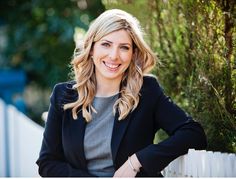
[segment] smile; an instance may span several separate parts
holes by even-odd
[[[119,64],[113,64],[106,62],[102,62],[106,65],[105,66],[111,69],[115,70],[121,65]]]

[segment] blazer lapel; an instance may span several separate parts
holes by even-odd
[[[74,131],[76,131],[75,139],[73,140],[78,141],[78,145],[77,146],[78,152],[77,152],[79,156],[78,157],[80,161],[80,163],[84,169],[87,169],[87,164],[84,151],[84,139],[86,123],[85,120],[82,115],[82,112],[80,112],[79,111],[77,120],[73,121],[75,122],[74,127],[75,128]]]
[[[113,128],[111,143],[111,147],[112,155],[113,162],[115,162],[115,161],[119,147],[120,144],[124,135],[128,125],[130,121],[130,119],[131,113],[129,113],[127,117],[124,119],[120,121],[118,120],[119,114],[120,113],[116,112]]]

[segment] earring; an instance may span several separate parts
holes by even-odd
[[[92,54],[90,58],[91,58],[92,61],[93,59],[93,55]]]

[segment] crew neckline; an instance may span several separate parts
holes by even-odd
[[[95,98],[100,99],[107,99],[115,97],[119,95],[119,92],[115,94],[110,96],[95,96]]]

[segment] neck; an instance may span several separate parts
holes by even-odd
[[[97,87],[96,96],[99,97],[106,97],[114,95],[118,93],[119,93],[120,85],[121,80],[101,80],[97,78]]]

